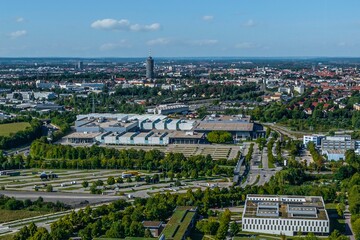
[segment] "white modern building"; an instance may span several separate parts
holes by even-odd
[[[305,86],[303,85],[298,85],[300,86],[295,86],[294,89],[295,92],[296,90],[299,94],[303,94],[305,91]]]
[[[161,105],[157,106],[154,112],[158,114],[165,115],[177,113],[183,114],[181,113],[186,113],[189,111],[189,107],[188,105],[180,104],[172,104],[170,105]]]
[[[50,89],[58,87],[58,85],[52,82],[47,82],[43,80],[36,80],[36,86],[37,88],[46,89]]]
[[[205,142],[205,133],[197,133],[192,130],[197,124],[196,120],[178,119],[171,119],[161,115],[148,115],[126,114],[92,113],[93,114],[82,115],[78,115],[75,124],[76,133],[71,134],[66,137],[68,143],[92,143],[97,142],[109,145],[167,145],[171,143],[182,144],[199,144]],[[92,137],[95,139],[88,139]]]
[[[329,234],[330,228],[330,224],[328,215],[322,197],[318,196],[289,196],[267,195],[247,195],[242,218],[242,230],[248,232],[293,236],[300,232],[301,233]]]
[[[320,147],[321,143],[321,140],[326,137],[323,135],[304,135],[303,138],[303,143],[306,147],[307,146],[309,142],[313,142],[314,143],[316,147]]]

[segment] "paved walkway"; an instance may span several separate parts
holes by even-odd
[[[349,205],[346,205],[345,214],[344,213],[345,219],[345,231],[346,237],[347,235],[350,239],[351,240],[355,240],[355,237],[352,229],[351,222],[351,213],[349,211]]]

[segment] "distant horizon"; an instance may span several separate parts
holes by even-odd
[[[157,56],[151,55],[153,59],[204,59],[209,58],[220,59],[218,58],[227,59],[320,59],[360,59],[360,55],[358,56],[244,56],[246,57],[238,56]],[[38,57],[26,56],[21,57],[13,56],[15,57],[0,56],[0,59],[145,59],[149,56],[131,56],[127,57],[103,56],[104,57],[98,56],[90,57],[68,56],[42,56]]]

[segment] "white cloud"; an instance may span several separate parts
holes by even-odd
[[[190,45],[199,46],[208,46],[217,44],[219,42],[218,40],[210,39],[206,39],[204,40],[198,40],[190,41],[189,43]]]
[[[241,42],[243,43],[239,43],[235,45],[236,48],[243,49],[251,49],[259,47],[257,46],[259,45],[249,42]]]
[[[23,17],[19,17],[16,19],[16,23],[17,21],[19,23],[24,21],[24,18]]]
[[[214,16],[208,15],[206,15],[201,18],[205,21],[210,21],[214,19]]]
[[[133,46],[126,40],[121,40],[120,42],[112,43],[106,43],[102,45],[101,45],[99,49],[102,51],[108,51],[121,48],[130,48]]]
[[[160,25],[159,23],[152,23],[154,24],[146,25],[134,24],[130,26],[130,30],[135,31],[155,31],[159,30],[161,26]]]
[[[166,45],[170,43],[170,40],[166,38],[156,38],[158,39],[154,39],[147,41],[147,43],[146,44],[150,46],[157,45]]]
[[[27,33],[27,31],[25,30],[18,30],[20,31],[15,31],[8,34],[9,37],[13,39],[15,39],[26,35]]]
[[[129,28],[130,24],[130,22],[126,19],[117,20],[113,19],[101,19],[103,20],[98,20],[92,23],[91,26],[91,27],[96,29],[115,30],[126,30]]]
[[[155,23],[148,25],[135,24],[131,24],[129,20],[125,19],[118,20],[114,19],[101,19],[103,20],[98,20],[94,21],[91,25],[91,27],[95,29],[109,30],[113,30],[134,31],[155,31],[159,30],[161,26],[160,25],[159,23]]]
[[[252,27],[256,26],[256,24],[254,20],[250,19],[248,20],[242,24],[242,26],[247,27]]]

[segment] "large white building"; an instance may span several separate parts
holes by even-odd
[[[305,233],[328,234],[330,229],[329,218],[322,197],[316,196],[288,196],[266,195],[247,195],[242,218],[242,230],[248,232],[293,236],[298,233]]]
[[[179,119],[171,118],[163,115],[143,114],[145,115],[130,114],[92,113],[84,115],[78,115],[75,124],[76,134],[66,137],[70,143],[97,142],[104,144],[135,145],[155,145],[182,144],[195,144],[206,143],[206,134],[212,131],[229,131],[233,136],[234,140],[257,138],[266,135],[261,125],[251,122],[249,117],[234,115],[228,116],[224,115],[220,116],[209,116],[202,120]],[[94,140],[89,140],[90,133],[99,133]]]
[[[197,124],[196,120],[178,119],[171,119],[161,115],[148,115],[126,114],[92,113],[94,114],[78,115],[75,124],[76,133],[71,134],[66,137],[68,142],[73,143],[92,143],[97,142],[109,145],[167,145],[171,143],[182,144],[197,144],[205,142],[205,133],[197,133],[192,130]]]

